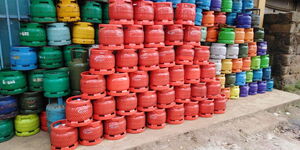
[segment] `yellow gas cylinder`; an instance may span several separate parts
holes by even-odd
[[[65,22],[71,22],[80,21],[80,10],[79,6],[76,1],[77,0],[59,0],[59,2],[57,4],[57,13],[58,21]]]
[[[238,99],[239,98],[240,90],[239,86],[234,86],[230,88],[230,98],[233,99]]]
[[[225,88],[225,80],[226,82],[225,74],[219,74],[221,75],[217,75],[216,78],[216,79],[220,80],[221,84],[221,88]]]
[[[84,22],[75,22],[72,31],[72,38],[73,36],[72,42],[76,44],[94,44],[95,40],[94,41],[95,34],[95,30],[92,23]]]
[[[232,59],[223,59],[222,62],[222,66],[221,73],[224,74],[228,74],[232,73],[232,65],[233,67]]]

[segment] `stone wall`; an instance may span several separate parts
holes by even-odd
[[[265,34],[265,38],[268,43],[269,52],[271,56],[272,68],[272,73],[275,80],[275,87],[281,89],[288,85],[293,84],[300,80],[300,12],[288,12],[290,13],[272,14],[266,14],[264,21]]]

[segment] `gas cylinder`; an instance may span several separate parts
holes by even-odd
[[[236,17],[237,17],[237,13],[227,13],[226,23],[227,25],[231,25],[231,26],[235,25]]]
[[[230,99],[238,99],[239,98],[240,90],[239,86],[233,86],[231,87],[230,88]]]
[[[246,28],[245,31],[245,43],[249,43],[254,41],[254,35],[253,28]]]
[[[229,59],[237,59],[238,58],[239,50],[239,45],[237,44],[232,44],[228,45],[226,54],[226,58]]]
[[[59,98],[58,99],[54,100],[56,99],[49,99],[48,101],[48,105],[46,107],[47,123],[47,125],[50,132],[50,126],[53,122],[63,119],[65,119],[65,106],[63,100],[64,99]]]
[[[166,26],[165,37],[165,44],[168,45],[182,45],[183,43],[184,34],[182,25],[176,24],[172,25],[170,25]]]
[[[176,104],[176,105],[170,108],[166,109],[167,115],[167,123],[172,124],[182,124],[184,121],[184,112],[185,112],[184,108],[184,104]]]
[[[104,76],[100,75],[92,74],[90,72],[86,71],[81,73],[80,86],[80,90],[82,93],[82,98],[85,99],[98,99],[104,97],[106,94],[106,84]]]
[[[266,91],[270,92],[273,91],[274,84],[274,80],[272,79],[268,80],[267,81],[267,87]]]
[[[225,95],[223,94],[218,97],[214,99],[214,113],[217,114],[224,114],[226,109],[226,104],[227,100]]]
[[[67,45],[71,44],[71,37],[70,30],[66,23],[50,23],[52,24],[47,24],[47,33],[48,45],[57,46]]]
[[[237,44],[241,44],[245,42],[244,39],[245,41],[245,32],[244,28],[235,28],[235,43]]]
[[[239,13],[243,12],[242,11],[242,4],[243,4],[242,0],[233,0],[232,8],[232,12]]]
[[[221,25],[222,24],[226,24],[226,13],[224,12],[216,12],[215,14],[215,18],[214,25],[217,26]]]
[[[47,118],[46,111],[42,111],[40,114],[40,126],[41,130],[42,130],[46,132],[48,131],[47,120]]]
[[[202,17],[203,19],[202,9],[198,6],[197,5],[196,10],[195,25],[200,26],[202,25]]]
[[[150,71],[159,69],[159,53],[157,49],[158,48],[143,48],[145,49],[140,49],[139,52],[139,69],[145,71]]]
[[[97,99],[94,101],[93,102],[93,119],[98,120],[107,120],[112,118],[116,116],[116,103],[114,97],[110,96],[105,96],[105,97]]]
[[[199,65],[185,65],[184,68],[184,73],[185,83],[189,84],[190,82],[190,84],[199,83],[200,81],[200,69]]]
[[[201,42],[205,42],[207,37],[207,27],[201,26]]]
[[[44,77],[43,84],[44,92],[44,96],[47,97],[51,98],[58,97],[62,97],[67,95],[70,93],[69,78],[69,69],[64,70],[60,69],[55,69],[57,70],[49,70],[45,72]]]
[[[210,10],[215,11],[221,11],[222,1],[223,0],[211,0]]]
[[[250,15],[245,13],[240,13],[242,14],[238,14],[237,19],[237,27],[240,28],[251,28],[251,17]]]
[[[182,0],[182,3],[186,3],[195,4],[196,2],[196,0]]]
[[[236,74],[232,73],[234,74],[227,74],[225,75],[226,79],[225,84],[226,87],[231,87],[235,85],[236,79]]]
[[[77,0],[59,0],[56,7],[57,9],[57,13],[58,21],[63,22],[72,22],[79,21],[80,19],[80,10],[79,6],[76,1]]]
[[[133,72],[129,73],[130,85],[130,91],[135,93],[139,93],[148,91],[149,85],[149,77],[147,72],[145,71],[135,71],[137,72]]]
[[[124,116],[117,116],[109,120],[105,120],[104,123],[104,138],[110,140],[117,140],[122,138],[126,136],[126,121]]]
[[[200,102],[196,101],[190,101],[192,102],[186,103],[184,105],[184,119],[187,120],[194,120],[198,119],[199,115],[198,117],[199,111],[199,105],[198,103]]]
[[[162,69],[155,70],[150,72],[150,88],[153,90],[159,90],[157,91],[165,90],[169,88],[169,80],[170,80],[168,68],[160,68]]]
[[[43,82],[44,74],[45,70],[43,69],[37,69],[30,71],[28,75],[29,90],[32,91],[43,91]]]
[[[18,113],[18,106],[16,98],[11,96],[0,96],[0,118],[1,120],[10,118],[15,117]]]
[[[225,88],[226,78],[225,79],[225,74],[219,74],[221,75],[217,75],[216,78],[218,80],[220,80],[221,86],[221,88]]]
[[[66,125],[66,120],[60,120],[51,124],[50,143],[51,141],[51,150],[66,149],[76,149],[78,145],[78,129],[73,127],[67,126]]]
[[[256,81],[261,81],[263,76],[263,72],[262,69],[257,69],[259,70],[253,70],[253,79],[254,83]]]
[[[197,9],[198,8],[206,10],[210,10],[211,2],[211,0],[196,0]]]
[[[133,18],[134,20],[134,12],[132,2],[131,0],[110,0],[109,3],[109,12],[110,24],[118,24],[125,25],[132,24],[134,23]]]
[[[259,81],[258,84],[258,89],[257,93],[262,94],[266,92],[267,88],[267,82],[265,81]]]
[[[143,25],[153,25],[154,23],[154,6],[153,2],[149,1],[145,1],[139,0],[133,2],[134,14],[134,24]]]
[[[249,84],[249,95],[256,95],[257,94],[258,86],[257,82],[252,82],[250,83]]]
[[[109,24],[109,19],[110,21],[109,16],[109,4],[107,3],[102,3],[102,17],[103,21],[101,21],[105,24]]]
[[[208,118],[213,116],[214,112],[214,100],[212,99],[206,99],[204,100],[199,102],[199,116],[201,117]]]
[[[14,70],[32,70],[37,68],[37,54],[35,49],[30,47],[12,47],[10,53],[10,59],[11,69]]]
[[[53,1],[51,0],[32,0],[30,4],[30,15],[33,22],[38,22],[45,23],[52,22],[56,22],[56,9]]]
[[[236,73],[236,80],[235,85],[238,86],[242,86],[246,84],[246,72],[238,72],[240,73]]]
[[[244,44],[240,44],[239,47],[239,53],[238,57],[241,58],[248,57],[248,44],[246,43]]]
[[[145,26],[145,33],[144,46],[147,47],[151,48],[158,47],[164,47],[165,45],[164,43],[165,39],[163,27],[162,25],[152,25],[150,26]]]
[[[210,49],[209,51],[210,47],[208,46],[199,46],[198,48],[198,46],[194,48],[194,64],[201,65],[209,64],[208,63],[210,56]]]
[[[122,116],[126,116],[131,115],[137,112],[137,100],[136,93],[129,93],[128,95],[124,96],[116,97],[116,106],[117,114]]]
[[[6,70],[8,71],[1,71],[0,74],[0,94],[3,95],[14,95],[22,93],[26,91],[27,90],[26,79],[25,74],[20,71],[12,71]]]
[[[208,27],[207,30],[207,35],[206,42],[217,42],[218,34],[218,27]]]
[[[13,120],[11,119],[8,119],[4,120],[0,120],[0,143],[10,140],[14,135],[14,129]]]
[[[176,103],[175,102],[175,92],[173,88],[172,88],[165,90],[161,91],[157,91],[157,107],[160,108],[169,108],[173,107]]]
[[[114,52],[109,50],[91,49],[90,54],[90,59],[89,57],[90,63],[90,71],[92,74],[96,74],[105,75],[111,74],[115,72],[115,55],[111,53]]]
[[[185,2],[177,4],[176,10],[175,13],[175,24],[192,25],[194,25],[196,13],[196,6],[195,4],[187,3],[183,3]]]
[[[81,45],[68,45],[63,48],[64,61],[66,66],[69,66],[71,61],[72,56],[71,51],[73,48],[80,48],[84,49],[85,48],[81,47]]]
[[[106,85],[107,83],[107,91],[109,95],[114,96],[124,96],[129,94],[129,82],[130,84],[128,73],[116,73],[108,75]]]
[[[190,102],[191,94],[191,85],[189,84],[184,84],[180,86],[175,86],[175,102],[178,103],[186,103]]]
[[[261,64],[261,60],[260,56],[253,56],[255,57],[251,57],[251,69],[256,70],[256,69],[260,69]]]
[[[225,59],[226,57],[226,50],[227,52],[226,44],[218,43],[212,43],[212,46],[210,48],[210,58],[215,59]]]
[[[259,28],[260,22],[260,9],[255,8],[253,9],[252,10],[251,19],[252,17],[251,24],[252,28]]]
[[[261,58],[261,63],[260,68],[265,68],[269,67],[269,64],[270,60],[269,55],[264,55],[260,56]]]
[[[255,28],[254,33],[254,41],[257,42],[263,42],[264,41],[265,33],[263,28]]]
[[[202,25],[206,27],[213,27],[214,25],[215,17],[213,13],[215,12],[212,11],[207,11],[203,12],[203,14]]]
[[[39,125],[39,118],[37,114],[31,114],[27,115],[17,115],[14,121],[15,127],[15,134],[18,136],[29,136],[37,134],[40,130]]]
[[[252,42],[248,43],[248,56],[251,57],[258,55],[257,54],[257,47],[256,42]]]
[[[97,23],[102,23],[102,12],[101,3],[94,1],[86,1],[82,7],[81,8],[81,17],[82,21],[86,22]]]
[[[210,59],[209,62],[211,62],[215,64],[216,75],[220,75],[221,73],[222,66],[221,59]]]
[[[249,71],[247,71],[246,74],[246,83],[249,83],[253,81],[253,71],[251,70]]]
[[[95,42],[94,40],[95,30],[92,23],[86,22],[77,22],[73,24],[72,35],[72,43],[77,44],[94,44]]]
[[[147,121],[146,123],[148,128],[153,129],[161,129],[165,127],[166,125],[166,119],[167,117],[165,109],[155,109],[154,111],[148,112],[146,117]]]
[[[124,49],[124,36],[123,29],[121,25],[107,24],[100,24],[99,27],[98,35],[99,39],[99,48],[105,50],[119,50]],[[124,0],[120,1],[121,2]]]
[[[169,84],[173,86],[179,86],[184,84],[184,66],[182,65],[175,65],[174,67],[170,67],[169,70],[170,80]]]
[[[80,127],[79,130],[79,143],[82,145],[89,146],[98,144],[102,142],[103,140],[103,125],[101,121],[93,121],[93,122],[86,126]]]
[[[126,116],[126,132],[135,134],[138,133],[144,132],[144,131],[146,127],[146,117],[144,112],[137,112],[129,116]]]
[[[47,69],[49,69],[61,67],[63,66],[63,54],[60,48],[61,47],[46,46],[44,47],[42,47],[38,54],[39,63],[39,67]]]
[[[201,44],[200,45],[201,37],[201,27],[197,26],[185,26],[184,33],[184,44],[187,45],[200,46]]]
[[[20,45],[27,46],[45,46],[46,44],[46,33],[45,29],[43,25],[39,23],[21,23],[21,26],[19,31]]]
[[[201,71],[200,69],[201,74],[200,76],[200,80],[204,82],[209,82],[214,80],[215,79],[216,71],[216,67],[215,69],[216,65],[214,63],[210,62],[208,63],[210,64],[205,65],[201,65],[200,67]]]
[[[232,68],[233,62],[232,64],[232,59],[223,59],[222,62],[222,66],[221,73],[228,74],[232,73]]]
[[[120,51],[117,51],[116,56],[115,54],[116,60],[116,71],[121,72],[132,72],[137,71],[138,67],[137,68],[138,62],[138,55],[135,49],[124,49]]]
[[[126,25],[128,26],[124,26],[124,47],[129,49],[131,48],[135,49],[139,49],[144,47],[144,33],[143,26],[141,25]]]
[[[173,67],[175,64],[175,51],[173,46],[166,46],[158,49],[159,55],[159,66],[162,67]]]
[[[243,97],[247,97],[249,92],[249,87],[247,83],[246,85],[240,86],[240,95],[238,96]]]
[[[243,65],[242,70],[245,71],[249,71],[251,68],[251,57],[247,57],[243,58]]]
[[[247,10],[248,9],[252,9],[254,6],[254,0],[243,0],[243,8],[242,6],[243,11]]]
[[[191,65],[193,64],[194,54],[193,46],[191,45],[184,45],[177,47],[177,48],[175,52],[176,54],[176,58],[175,60],[176,64],[187,65]]]
[[[271,76],[272,71],[271,67],[266,67],[268,68],[263,68],[263,80],[270,80],[272,76],[272,74]]]
[[[174,12],[172,6],[172,2],[158,2],[154,3],[154,13],[155,15],[154,19],[154,23],[157,25],[170,25],[175,23],[173,22],[174,16]]]
[[[221,92],[221,84],[219,80],[214,80],[210,82],[208,82],[206,83],[207,89],[207,98],[211,98],[213,99],[219,96],[220,96]]]
[[[232,68],[232,72],[236,73],[237,72],[241,72],[242,71],[243,63],[243,59],[241,58],[237,58],[239,59],[232,59],[232,64],[233,62]]]
[[[157,105],[157,96],[156,92],[151,90],[152,91],[143,92],[145,93],[140,93],[137,95],[138,99],[138,108],[137,106],[138,111],[149,112],[155,110]]]
[[[258,42],[257,45],[257,49],[258,47],[257,51],[257,55],[266,55],[267,53],[267,49],[268,49],[267,45],[267,41],[263,41],[265,42]]]
[[[232,0],[222,0],[221,11],[224,12],[232,12],[233,3]]]
[[[235,33],[233,28],[221,28],[221,29],[218,36],[218,43],[233,44],[234,44],[235,38]]]
[[[44,99],[42,93],[43,92],[24,92],[20,97],[19,101],[20,107],[20,113],[23,114],[29,114],[40,113],[42,111],[43,107],[43,105],[42,107]]]
[[[228,99],[230,99],[230,87],[226,88],[222,88],[221,90],[221,94],[224,94],[227,102]]]

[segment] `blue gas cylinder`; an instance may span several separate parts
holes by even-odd
[[[262,69],[257,69],[259,70],[253,70],[253,81],[262,81],[263,73]]]
[[[54,122],[58,120],[61,120],[66,118],[65,113],[65,106],[62,98],[58,98],[56,104],[55,101],[54,103],[55,99],[49,99],[49,103],[46,107],[47,123],[48,129],[50,129],[50,125]]]
[[[200,26],[202,25],[202,17],[203,19],[202,9],[198,7],[196,9],[195,25]]]
[[[254,7],[254,0],[243,0],[243,1],[242,5],[243,3],[242,8],[243,12],[247,10],[248,9],[253,9]]]
[[[172,2],[173,9],[174,8],[178,7],[177,6],[177,4],[181,3],[181,0],[165,0],[168,2]]]
[[[246,84],[246,72],[240,72],[236,73],[236,80],[235,85],[237,86],[241,86]]]
[[[28,47],[13,47],[11,48],[10,57],[11,69],[14,70],[32,70],[37,68],[37,54],[34,48]]]
[[[251,28],[251,17],[250,15],[245,13],[240,13],[242,14],[238,14],[237,19],[237,27],[240,28]]]
[[[210,10],[213,11],[221,11],[221,8],[222,0],[211,0]]]
[[[263,80],[270,80],[271,78],[271,74],[272,70],[271,67],[267,67],[269,68],[263,68]]]
[[[5,119],[12,118],[16,116],[18,112],[17,110],[18,106],[17,105],[17,101],[15,97],[11,96],[0,96],[0,120]]]
[[[270,91],[268,92],[273,91],[274,84],[274,80],[272,79],[268,80],[267,81],[267,87],[266,91]]]
[[[47,33],[48,45],[54,46],[58,46],[67,45],[71,44],[71,37],[70,30],[67,24],[65,23],[52,23],[47,25]]]
[[[196,3],[197,7],[198,7],[204,10],[210,10],[211,2],[211,0],[196,0]]]
[[[242,11],[242,0],[233,0],[233,7],[232,12],[239,13],[243,12]]]
[[[232,25],[235,25],[235,21],[237,16],[237,13],[227,13],[226,24],[234,26]]]
[[[196,2],[196,0],[182,0],[182,3],[188,3],[195,4]]]

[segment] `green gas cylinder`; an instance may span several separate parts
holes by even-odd
[[[0,94],[5,95],[13,95],[20,94],[26,91],[27,89],[27,85],[26,78],[24,73],[20,71],[0,71]]]
[[[260,56],[261,58],[261,63],[260,67],[262,68],[266,68],[269,67],[270,61],[269,55],[264,55]]]
[[[56,22],[56,8],[53,2],[53,0],[31,0],[30,9],[30,15],[33,22],[39,22],[43,23],[52,22]]]
[[[251,57],[251,69],[255,70],[260,69],[261,65],[261,60],[260,56],[253,56],[255,57]]]
[[[69,66],[71,61],[71,50],[74,48],[80,48],[78,47],[82,48],[82,46],[80,45],[67,45],[69,46],[65,46],[63,51],[64,55],[64,61],[66,66]]]
[[[109,16],[109,4],[107,3],[102,3],[102,22],[105,24],[109,24],[109,19],[110,21]]]
[[[30,91],[43,91],[43,81],[45,69],[35,69],[37,70],[33,70],[29,72],[28,77],[29,87]]]
[[[60,69],[59,67],[59,69],[51,70],[45,72],[44,77],[43,88],[44,86],[44,96],[50,98],[54,98],[66,96],[70,93],[69,78],[69,69],[65,68]]]
[[[38,115],[36,114],[30,114],[28,115],[17,115],[14,122],[15,124],[15,134],[18,136],[29,136],[37,134],[40,130],[39,125],[40,124]]]
[[[238,57],[241,58],[248,57],[248,53],[249,49],[248,48],[248,44],[246,43],[242,44],[239,44],[239,53]]]
[[[44,46],[46,47],[42,47],[38,54],[39,62],[40,69],[41,68],[49,69],[61,67],[63,66],[63,55],[61,50],[60,47],[48,46]]]
[[[24,46],[45,46],[46,44],[46,31],[43,25],[39,23],[21,23],[21,26],[19,31],[20,37],[20,44]]]
[[[222,0],[221,11],[224,12],[232,12],[233,3],[232,0]]]
[[[6,141],[10,139],[14,136],[14,131],[13,120],[11,119],[7,119],[5,120],[0,120],[0,143]]]
[[[221,29],[219,33],[218,39],[218,43],[230,44],[234,44],[235,37],[235,33],[233,28],[221,28]]]
[[[235,85],[236,79],[236,74],[234,73],[232,74],[226,74],[225,77],[226,78],[225,82],[225,86],[227,87],[231,87]]]
[[[41,92],[26,92],[21,95],[19,100],[20,108],[20,113],[23,114],[31,114],[40,113],[42,111],[43,107],[43,100],[44,102],[43,93]]]
[[[81,18],[83,22],[100,23],[102,23],[102,11],[101,4],[99,2],[91,1],[86,1],[84,5],[81,8]]]
[[[246,74],[246,82],[248,83],[253,82],[253,71],[251,70],[249,71],[247,71]]]
[[[265,33],[263,28],[255,28],[254,33],[254,38],[255,42],[263,42],[264,41]]]

